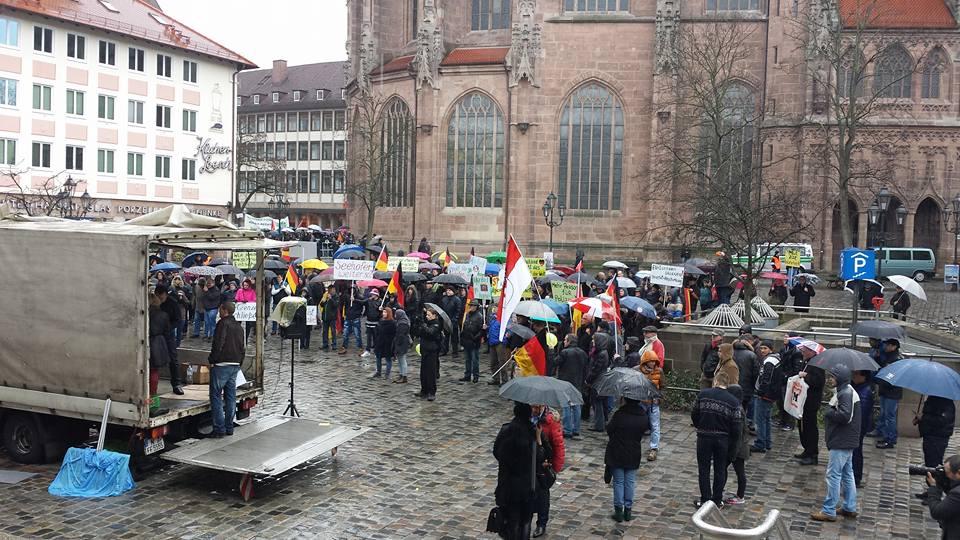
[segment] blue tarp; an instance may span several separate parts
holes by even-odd
[[[129,469],[129,455],[108,451],[97,451],[91,448],[69,448],[64,458],[60,471],[47,490],[51,495],[67,497],[103,497],[119,495],[136,487]]]

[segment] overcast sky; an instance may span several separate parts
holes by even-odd
[[[262,68],[271,67],[273,59],[286,59],[289,65],[345,60],[346,22],[346,1],[340,0],[159,0],[162,9],[174,18],[251,60]]]

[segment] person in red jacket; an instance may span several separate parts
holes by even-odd
[[[535,507],[537,515],[536,527],[532,536],[537,537],[543,536],[546,531],[546,525],[549,517],[550,499],[550,490],[558,473],[563,469],[565,454],[563,432],[560,417],[558,413],[543,405],[533,405],[532,409],[536,424],[536,431],[538,446],[537,484]]]

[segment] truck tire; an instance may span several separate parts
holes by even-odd
[[[924,282],[926,279],[926,273],[922,271],[916,271],[913,276],[913,279],[917,282]]]
[[[28,464],[35,464],[42,463],[45,457],[43,436],[33,414],[17,412],[6,415],[3,427],[3,440],[4,446],[11,459],[19,463]]]

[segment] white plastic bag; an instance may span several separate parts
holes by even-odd
[[[807,397],[808,385],[799,375],[794,375],[787,380],[784,401],[784,406],[785,412],[798,419],[802,419],[803,409]]]

